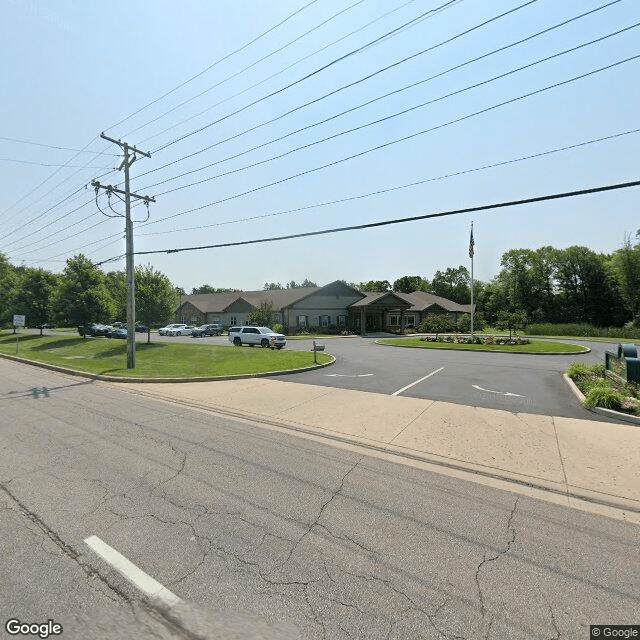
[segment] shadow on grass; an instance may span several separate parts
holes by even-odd
[[[44,343],[37,345],[32,346],[29,348],[33,351],[47,351],[54,350],[60,348],[73,346],[79,343],[83,343],[84,339],[81,337],[77,337],[73,338],[61,338],[57,340],[51,341],[50,340]],[[40,338],[40,336],[32,336],[35,338]]]
[[[41,336],[38,334],[24,334],[20,333],[18,334],[5,334],[0,337],[0,344],[8,344],[15,343],[17,337],[22,342],[36,340],[47,336]]]

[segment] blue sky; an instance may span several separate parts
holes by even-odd
[[[639,132],[485,170],[471,170],[639,129],[640,58],[474,116],[475,112],[640,54],[640,26],[474,88],[467,87],[640,23],[640,5],[634,0],[623,0],[478,61],[470,61],[606,4],[602,1],[512,0],[383,0],[189,1],[48,2],[5,0],[0,35],[4,88],[0,109],[0,163],[2,170],[0,250],[14,263],[62,271],[66,259],[81,251],[97,263],[124,254],[123,220],[105,217],[96,207],[93,189],[84,187],[97,175],[104,184],[121,184],[118,156],[118,148],[98,138],[101,131],[152,153],[131,166],[132,190],[157,197],[149,209],[134,207],[136,252],[258,239],[430,213],[638,179]],[[409,274],[431,278],[435,271],[467,264],[469,229],[474,220],[476,278],[488,281],[499,272],[501,254],[512,248],[583,245],[606,254],[620,247],[625,235],[640,228],[638,187],[616,192],[359,231],[263,244],[136,257],[136,264],[151,264],[187,290],[201,284],[259,290],[267,282],[393,279]],[[434,130],[244,196],[237,195],[428,129]],[[297,108],[411,55],[411,59],[303,108]],[[316,141],[428,102],[432,103],[321,143]],[[286,89],[290,84],[377,39],[381,40]],[[104,270],[124,269],[124,257],[103,265]],[[422,181],[419,185],[354,199],[358,196]],[[382,99],[376,98],[415,83],[421,83]],[[374,101],[339,117],[331,117],[369,101]],[[110,214],[104,195],[97,203]],[[219,200],[225,202],[183,213]]]

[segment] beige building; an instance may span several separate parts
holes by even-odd
[[[306,327],[335,327],[341,330],[349,330],[361,333],[417,327],[426,315],[432,313],[447,313],[456,321],[463,313],[470,313],[471,305],[462,305],[428,293],[416,291],[410,294],[391,292],[363,293],[341,281],[336,281],[321,287],[295,288],[291,289],[205,294],[183,295],[181,303],[176,312],[176,321],[191,324],[220,323],[225,327],[248,324],[251,312],[268,304],[277,316],[277,322],[285,326],[285,332]]]

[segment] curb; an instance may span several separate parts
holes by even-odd
[[[45,363],[30,360],[6,354],[0,354],[0,358],[2,358],[74,376],[102,381],[122,383],[181,383],[204,382],[254,378],[261,377],[267,377],[304,372],[322,368],[333,365],[336,360],[335,356],[328,354],[333,359],[329,362],[298,369],[266,372],[262,372],[251,374],[238,374],[226,376],[197,377],[185,378],[141,378],[110,376],[98,374],[92,374]]]
[[[454,351],[476,352],[489,353],[534,356],[543,355],[566,356],[571,356],[582,355],[591,352],[590,348],[579,345],[575,345],[581,347],[584,351],[572,352],[537,352],[533,353],[529,352],[514,352],[486,349],[473,349],[461,347],[462,348],[432,347],[423,347],[417,346],[399,347],[402,348],[427,349]],[[381,344],[378,339],[374,342],[380,346],[397,347],[398,345]]]
[[[589,411],[627,423],[632,424],[636,426],[640,426],[640,416],[635,416],[612,410],[600,407],[596,407],[592,409],[584,407]],[[584,404],[585,397],[571,378],[570,379],[565,372],[563,377],[576,397],[577,397],[581,404]]]

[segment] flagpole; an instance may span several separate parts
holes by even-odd
[[[470,256],[471,260],[471,326],[471,341],[473,344],[474,336],[474,297],[473,293],[474,283],[474,277],[473,264],[474,250],[473,227],[473,220],[471,226],[471,231],[469,251]]]

